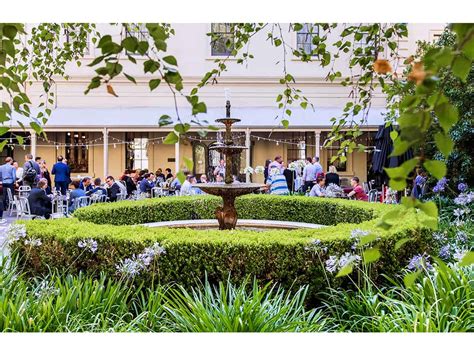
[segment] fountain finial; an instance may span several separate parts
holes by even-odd
[[[227,100],[226,103],[226,118],[230,118],[231,116],[230,111],[231,107],[230,100]]]

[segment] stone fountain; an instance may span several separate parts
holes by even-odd
[[[236,197],[249,194],[263,187],[263,184],[251,183],[242,183],[233,181],[232,170],[232,161],[247,147],[234,145],[231,128],[233,124],[241,120],[230,117],[230,100],[226,101],[226,118],[217,119],[216,122],[224,124],[226,129],[223,143],[217,145],[209,148],[216,150],[225,156],[225,179],[224,183],[210,183],[198,184],[192,185],[211,195],[221,196],[223,200],[223,206],[220,206],[216,209],[215,214],[218,221],[220,230],[225,230],[234,229],[237,223],[237,212],[235,208],[235,201]]]

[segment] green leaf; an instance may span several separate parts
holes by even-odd
[[[378,260],[381,256],[381,254],[378,248],[372,248],[365,250],[363,253],[363,259],[365,264],[369,264],[374,262]]]
[[[446,174],[447,170],[446,165],[444,162],[436,160],[426,160],[423,165],[435,178],[439,180],[443,178]]]
[[[173,123],[173,122],[172,118],[168,115],[162,115],[159,119],[159,125],[160,127],[168,125]]]
[[[207,112],[207,108],[204,102],[200,102],[194,105],[193,104],[192,111],[192,115],[195,115],[199,113],[205,113]]]
[[[449,158],[448,157],[453,149],[454,145],[454,143],[452,139],[447,135],[441,132],[439,132],[435,134],[435,140],[436,144],[439,149],[443,154],[445,158]]]
[[[4,135],[5,133],[9,131],[9,127],[7,126],[0,126],[0,137]]]
[[[3,140],[1,141],[0,142],[0,151],[1,153],[8,142],[8,140]]]
[[[175,57],[170,55],[171,56],[166,56],[162,58],[163,60],[164,61],[169,64],[175,66],[177,66],[177,61]]]
[[[351,272],[352,274],[353,268],[352,263],[348,263],[342,268],[341,268],[336,276],[337,277],[342,277],[350,274]]]
[[[125,73],[123,73],[126,78],[130,81],[136,84],[136,82],[135,78]]]
[[[391,141],[395,141],[398,136],[398,132],[396,131],[391,131],[390,134],[390,138],[393,140]]]
[[[466,81],[467,77],[468,76],[471,69],[471,62],[469,59],[462,55],[458,55],[454,60],[454,62],[452,66],[452,70],[453,74],[464,82]]]
[[[179,139],[178,135],[174,132],[170,132],[166,137],[163,143],[166,144],[174,144],[178,142],[179,140]]]
[[[373,233],[366,235],[361,237],[360,240],[359,245],[362,246],[363,246],[377,239],[379,237],[375,234],[371,234]]]
[[[2,40],[2,48],[5,52],[8,55],[13,58],[15,55],[15,48],[14,44],[12,40]]]
[[[395,245],[394,248],[395,251],[399,250],[403,245],[411,240],[411,238],[403,238],[399,240],[398,240]]]
[[[179,180],[182,185],[186,179],[186,178],[185,174],[181,171],[177,173],[176,176],[178,180]]]
[[[466,42],[462,48],[463,53],[471,60],[474,60],[474,36],[470,36],[472,37]]]
[[[150,59],[144,62],[144,72],[146,73],[151,72],[149,73],[153,73],[159,69],[159,63],[151,59]]]
[[[461,261],[459,263],[460,266],[468,266],[474,264],[474,252],[472,251],[468,251]]]
[[[285,119],[281,121],[282,124],[285,129],[287,129],[289,126],[289,120]]]
[[[190,128],[190,124],[186,123],[184,124],[179,123],[174,126],[174,130],[180,134],[185,134]]]
[[[437,219],[438,217],[438,209],[436,203],[432,201],[426,201],[428,202],[421,203],[416,206],[426,214],[431,217]]]
[[[421,271],[417,271],[415,272],[406,274],[404,277],[404,284],[406,288],[411,288],[414,283],[421,273]]]
[[[122,42],[122,46],[128,51],[130,52],[134,52],[137,50],[138,46],[138,40],[134,37],[126,37]]]
[[[5,24],[3,28],[3,34],[10,39],[13,40],[17,34],[17,32],[18,32],[16,27],[12,25]]]
[[[30,123],[30,127],[35,130],[36,133],[39,134],[42,132],[42,129],[40,125],[35,122],[31,121]]]
[[[149,81],[149,86],[151,91],[152,91],[157,88],[160,84],[161,83],[161,79],[153,79]]]
[[[105,45],[113,41],[111,35],[105,35],[100,39],[98,44],[97,46],[98,48],[102,48]]]
[[[193,169],[194,165],[192,160],[187,158],[188,157],[183,157],[183,159],[188,171],[191,172]]]
[[[458,121],[459,117],[457,108],[449,103],[444,103],[435,107],[435,112],[441,126],[446,133],[447,133],[454,124]]]
[[[306,101],[304,101],[300,103],[300,106],[304,109],[306,109],[308,104]]]

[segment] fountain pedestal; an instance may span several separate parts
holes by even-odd
[[[261,184],[249,183],[234,183],[232,175],[232,163],[235,157],[239,155],[247,147],[236,146],[232,140],[231,127],[235,122],[239,122],[239,119],[230,118],[230,101],[226,102],[226,118],[216,120],[216,122],[223,123],[226,128],[224,143],[210,148],[216,150],[225,156],[226,166],[225,183],[214,183],[196,184],[194,185],[206,193],[222,197],[223,201],[223,206],[218,207],[215,212],[216,217],[219,223],[219,229],[223,230],[234,229],[237,222],[237,212],[235,208],[235,198],[242,195],[249,194],[263,187]]]

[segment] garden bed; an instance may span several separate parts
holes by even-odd
[[[127,266],[130,270],[146,249],[157,243],[166,250],[133,276],[146,282],[157,281],[164,283],[175,282],[187,286],[196,284],[196,280],[202,280],[206,277],[212,282],[228,279],[237,282],[252,274],[261,281],[275,281],[287,287],[298,287],[308,283],[315,291],[324,287],[329,283],[336,285],[343,280],[327,270],[327,261],[331,256],[352,255],[355,241],[351,236],[366,231],[371,231],[379,238],[363,247],[376,246],[382,255],[377,262],[371,265],[371,272],[375,279],[382,273],[392,276],[401,270],[413,255],[430,250],[432,232],[421,224],[415,212],[408,210],[403,219],[388,231],[376,228],[377,220],[382,212],[401,207],[352,201],[295,197],[249,196],[237,200],[237,210],[241,218],[277,219],[324,224],[329,226],[321,229],[285,231],[274,230],[262,232],[149,228],[141,226],[104,224],[109,218],[111,223],[133,224],[154,221],[189,218],[192,211],[202,218],[210,218],[219,199],[210,197],[166,198],[155,200],[97,205],[78,210],[75,214],[77,218],[46,221],[26,221],[27,236],[12,244],[21,255],[26,271],[36,275],[48,272],[51,267],[62,272],[84,272],[95,275],[102,272],[115,277],[127,277]],[[411,238],[408,242],[395,251],[395,243],[405,238]],[[32,241],[41,240],[40,246]],[[336,219],[342,222],[336,225]]]

